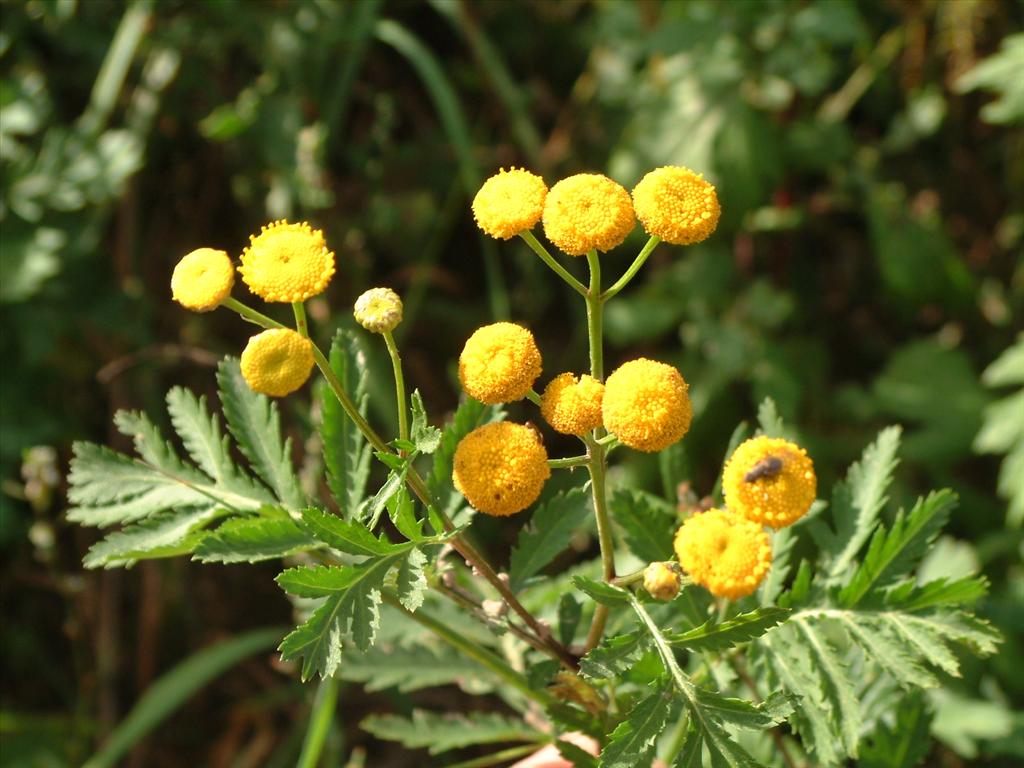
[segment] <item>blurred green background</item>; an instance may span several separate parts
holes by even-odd
[[[79,765],[162,671],[212,641],[292,618],[290,605],[272,582],[274,568],[147,562],[128,572],[82,572],[80,558],[96,534],[64,523],[63,479],[72,439],[89,439],[127,449],[110,420],[119,407],[159,410],[166,389],[180,383],[211,394],[218,357],[239,352],[250,330],[230,314],[191,315],[170,302],[168,277],[181,254],[204,245],[239,254],[249,234],[274,218],[306,219],[324,230],[338,257],[339,275],[309,310],[321,338],[349,323],[353,298],[371,285],[390,285],[406,297],[406,320],[399,330],[408,376],[438,420],[458,402],[453,363],[466,336],[479,325],[505,316],[534,328],[549,374],[586,367],[584,309],[522,243],[485,241],[474,227],[468,204],[481,181],[501,166],[526,166],[552,182],[578,171],[605,172],[629,188],[657,164],[683,164],[703,172],[717,185],[724,212],[717,234],[698,247],[658,247],[643,273],[607,310],[608,368],[640,354],[674,362],[691,383],[696,419],[683,451],[673,452],[699,495],[711,491],[731,429],[769,395],[808,447],[825,488],[883,424],[907,427],[896,502],[933,487],[954,487],[963,504],[936,556],[947,568],[985,571],[994,586],[980,610],[1009,636],[1002,654],[949,689],[930,765],[1013,765],[1024,759],[1024,720],[1010,711],[1024,698],[1024,572],[1021,565],[1024,478],[1024,190],[1024,4],[1015,0],[705,1],[231,1],[4,0],[0,38],[0,348],[0,447],[3,626],[0,764],[34,766]],[[267,651],[249,659],[197,696],[126,760],[130,766],[291,765],[299,748],[310,694]],[[359,693],[348,688],[331,748],[339,766],[353,747],[368,750],[368,765],[410,765],[356,729],[359,718],[380,701],[407,708],[409,695]],[[660,491],[657,461],[631,455],[615,470],[620,478]],[[639,228],[621,249],[602,258],[608,275],[621,273],[645,240]],[[301,443],[311,417],[306,396],[285,401],[287,421]],[[488,531],[501,557],[519,522]],[[374,393],[375,418],[390,419],[391,390]]]

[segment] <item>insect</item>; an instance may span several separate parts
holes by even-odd
[[[768,456],[755,464],[744,476],[744,481],[748,483],[753,483],[761,479],[774,477],[781,473],[783,466],[783,462],[780,458],[773,456]]]

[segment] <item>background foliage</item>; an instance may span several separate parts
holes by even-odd
[[[550,369],[584,368],[587,346],[580,316],[526,248],[479,238],[467,205],[480,180],[501,165],[527,165],[553,180],[579,170],[604,170],[628,187],[655,164],[678,163],[706,171],[719,187],[725,213],[717,235],[694,249],[656,251],[644,276],[608,309],[609,366],[639,352],[678,364],[691,383],[697,418],[670,472],[635,454],[616,466],[618,478],[661,492],[662,477],[687,478],[698,497],[710,493],[732,428],[769,395],[808,448],[827,488],[885,423],[904,424],[903,461],[890,494],[904,508],[929,487],[953,487],[962,501],[930,561],[955,576],[977,567],[994,585],[979,610],[1009,638],[998,653],[934,703],[932,764],[1011,764],[1022,756],[1020,715],[1024,577],[1020,564],[1024,477],[1024,340],[1024,96],[1017,73],[1024,65],[1024,8],[1018,2],[455,2],[84,2],[4,2],[0,38],[0,325],[6,370],[0,378],[4,627],[2,726],[5,765],[79,765],[161,672],[213,641],[237,634],[244,643],[217,658],[248,659],[207,687],[128,759],[133,765],[287,765],[299,751],[309,693],[245,631],[291,621],[291,608],[267,570],[166,561],[125,573],[80,571],[92,534],[67,525],[62,480],[73,438],[130,447],[109,425],[115,409],[162,411],[163,394],[178,383],[212,395],[216,361],[239,350],[248,331],[229,317],[188,315],[169,302],[167,276],[181,254],[203,244],[239,252],[247,232],[276,217],[307,218],[324,228],[339,257],[340,276],[312,312],[319,333],[350,325],[350,302],[367,286],[387,283],[406,297],[407,320],[400,328],[409,377],[435,415],[457,405],[452,363],[469,331],[492,318],[510,316],[535,328]],[[348,687],[331,746],[338,759],[364,749],[368,764],[417,765],[423,759],[356,730],[361,712],[445,708],[446,702],[395,687],[363,695]],[[521,521],[478,521],[498,553],[510,550]],[[309,440],[309,412],[290,399],[283,415],[297,449]],[[387,390],[369,394],[374,419],[391,419]],[[639,237],[607,260],[619,272]]]

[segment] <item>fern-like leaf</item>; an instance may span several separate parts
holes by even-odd
[[[517,543],[511,551],[509,574],[511,590],[519,591],[528,579],[539,572],[568,547],[572,537],[587,520],[590,514],[586,494],[580,487],[558,494],[536,509],[528,526],[521,529]]]
[[[217,376],[221,402],[230,432],[255,471],[285,506],[292,510],[298,510],[306,506],[306,498],[299,485],[291,460],[291,440],[281,440],[280,420],[276,405],[265,396],[253,391],[243,379],[237,358],[226,358],[219,366]]]

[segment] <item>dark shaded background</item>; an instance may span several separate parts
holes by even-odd
[[[305,219],[324,229],[338,257],[339,275],[310,309],[317,333],[326,340],[365,287],[389,284],[406,298],[406,320],[399,330],[408,376],[438,420],[458,401],[452,362],[473,327],[507,316],[534,328],[550,374],[586,366],[583,309],[522,244],[484,241],[474,227],[468,203],[480,182],[500,166],[525,165],[553,181],[580,170],[605,172],[629,188],[656,164],[684,164],[706,173],[717,184],[725,212],[716,235],[687,250],[660,246],[639,279],[607,310],[607,367],[640,353],[676,363],[691,383],[696,415],[684,456],[698,492],[711,489],[730,433],[768,395],[804,437],[826,487],[882,425],[901,421],[907,429],[897,500],[947,485],[963,498],[942,553],[985,571],[994,585],[982,611],[1011,636],[1003,652],[954,691],[961,742],[935,748],[933,765],[997,764],[1022,757],[1024,723],[1007,708],[1023,696],[1021,528],[994,489],[1001,457],[972,450],[987,405],[1010,391],[986,389],[980,372],[1013,342],[1024,318],[1024,125],[1022,3],[978,0],[822,2],[458,2],[118,2],[0,2],[0,157],[3,167],[0,243],[0,400],[3,582],[2,727],[4,765],[78,765],[160,672],[204,645],[248,628],[290,621],[291,607],[272,581],[274,567],[201,566],[181,561],[145,563],[128,572],[82,572],[80,558],[96,534],[64,523],[64,473],[73,438],[127,447],[110,422],[119,407],[161,412],[163,394],[174,383],[212,394],[216,359],[240,351],[250,331],[231,314],[189,315],[169,300],[168,277],[179,256],[204,244],[238,254],[250,234],[271,218]],[[288,765],[298,750],[309,694],[263,654],[216,682],[132,755],[130,766]],[[342,693],[338,763],[354,744],[369,748],[369,765],[423,765],[423,757],[398,758],[355,728],[366,707],[388,705],[349,688]],[[656,461],[629,455],[619,475],[658,491]],[[608,275],[621,273],[645,239],[639,229],[621,250],[602,259]],[[311,416],[301,396],[283,405],[300,444]],[[390,419],[391,389],[383,388],[372,401],[376,420]],[[520,522],[489,531],[498,558]],[[407,708],[409,696],[389,694],[391,706]]]

